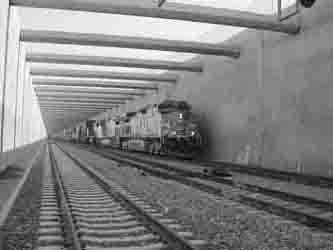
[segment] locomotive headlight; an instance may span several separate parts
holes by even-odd
[[[191,131],[191,136],[194,136],[195,135],[195,131]]]

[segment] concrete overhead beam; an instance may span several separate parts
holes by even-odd
[[[202,72],[203,68],[201,65],[188,63],[181,63],[169,61],[151,60],[145,60],[130,58],[101,57],[93,56],[85,56],[58,54],[27,54],[26,58],[27,62],[38,63],[63,64],[70,64],[87,65],[100,66],[121,67],[138,68],[155,69],[170,70],[181,71],[198,72]]]
[[[77,107],[109,107],[113,107],[120,106],[117,104],[110,104],[104,103],[106,104],[101,104],[83,103],[62,103],[56,102],[52,103],[48,102],[50,103],[40,103],[40,106],[54,105],[59,106]]]
[[[78,99],[68,98],[45,98],[42,97],[38,98],[38,101],[43,102],[61,102],[65,103],[70,102],[77,102],[94,103],[111,103],[122,104],[127,103],[123,100],[119,100],[110,98],[111,99],[101,99],[103,100],[97,99],[93,100],[89,99],[82,99],[76,98]]]
[[[64,118],[62,119],[71,118],[76,118],[84,116],[88,114],[94,113],[98,113],[98,111],[80,112],[82,113],[75,114],[75,117],[73,117],[73,112],[60,111],[58,112],[47,112],[47,111],[43,113],[43,118],[49,119],[52,118]]]
[[[62,106],[79,107],[87,107],[85,106],[94,107],[113,107],[117,105],[119,105],[122,103],[97,103],[73,102],[67,102],[65,103],[61,102],[57,102],[51,101],[53,102],[45,101],[41,101],[40,100],[39,105],[43,106],[44,105],[57,105]]]
[[[43,117],[45,121],[51,123],[53,121],[63,120],[64,121],[81,119],[85,117],[95,115],[93,114],[98,114],[98,112],[89,112],[91,113],[82,114],[78,116],[72,117],[74,118],[69,118],[65,116],[60,116],[55,114],[51,114],[47,116],[45,114]]]
[[[42,107],[50,106],[55,107],[76,107],[81,108],[79,107],[97,108],[109,108],[116,107],[119,105],[115,104],[106,104],[108,103],[103,104],[99,104],[83,103],[63,103],[55,102],[53,103],[48,102],[44,103],[40,103],[38,104]]]
[[[66,122],[77,121],[75,120],[80,119],[87,116],[79,116],[81,117],[76,117],[72,119],[65,118],[61,117],[53,117],[45,118],[45,122],[46,122],[48,126],[55,124],[53,123],[57,123],[61,122],[64,123]]]
[[[43,113],[43,118],[50,119],[58,118],[67,119],[77,119],[79,117],[85,116],[85,115],[93,113],[98,113],[98,111],[90,111],[88,112],[76,114],[74,117],[72,112],[70,113],[66,113],[62,112],[57,113],[51,112],[52,113],[46,112]]]
[[[68,110],[64,108],[60,108],[56,110],[55,109],[51,110],[53,109],[44,109],[44,112],[49,112],[51,114],[53,112],[57,112],[59,114],[61,112],[71,112],[73,116],[79,114],[81,114],[80,111],[74,110]],[[82,114],[87,114],[87,112],[90,113],[101,113],[106,111],[108,109],[91,109],[93,110],[83,111]]]
[[[85,112],[95,111],[98,112],[102,110],[103,111],[107,109],[93,108],[89,109],[85,108],[83,108],[80,110],[77,109],[79,108],[72,108],[58,107],[60,108],[54,107],[41,107],[41,110],[45,112],[58,112],[62,111],[67,112]]]
[[[96,104],[100,103],[117,104],[125,104],[125,102],[117,101],[111,99],[109,100],[92,100],[76,99],[52,99],[38,98],[39,103],[50,102],[57,102],[66,103],[70,102],[83,103],[96,103]]]
[[[55,118],[70,119],[75,119],[84,117],[88,115],[101,113],[98,111],[91,111],[77,114],[74,116],[73,117],[73,112],[68,113],[64,114],[63,110],[62,112],[44,112],[43,114],[43,118],[46,120],[54,119]]]
[[[92,96],[78,95],[43,95],[42,93],[38,93],[37,96],[40,99],[51,100],[55,99],[56,100],[78,100],[76,99],[83,100],[95,101],[98,100],[102,101],[115,100],[133,100],[133,98],[129,97],[116,97],[112,96],[108,97]]]
[[[165,51],[200,54],[220,56],[225,56],[235,58],[239,58],[240,54],[240,49],[236,47],[224,45],[220,45],[205,43],[160,39],[145,38],[139,37],[122,36],[87,33],[80,33],[56,31],[40,30],[22,30],[20,36],[20,41],[24,42],[39,43],[65,44],[87,46],[110,47],[139,49]]]
[[[61,107],[41,107],[43,110],[48,112],[55,111],[70,111],[74,114],[80,113],[81,111],[84,112],[90,111],[103,112],[111,108],[92,108],[90,109],[86,108],[82,108],[82,110],[77,109],[73,108]]]
[[[59,113],[44,113],[43,116],[44,120],[49,122],[51,121],[63,119],[61,120],[74,120],[88,116],[95,114],[98,114],[98,112],[94,111],[91,112],[78,114],[78,115],[73,116],[73,114],[69,115],[63,115]]]
[[[43,116],[49,117],[47,116],[58,116],[69,117],[73,117],[73,115],[78,116],[82,116],[86,114],[95,113],[100,113],[100,111],[98,110],[90,110],[78,112],[74,110],[64,110],[58,109],[60,110],[50,109],[45,109],[41,112],[43,112]]]
[[[73,101],[73,103],[65,102],[67,103],[61,102],[43,102],[39,104],[41,105],[45,105],[52,104],[62,106],[67,106],[78,107],[81,105],[83,107],[89,106],[90,107],[96,107],[113,106],[118,106],[118,104],[116,103],[83,103]]]
[[[90,90],[72,89],[66,89],[68,90],[62,89],[55,89],[47,88],[35,87],[35,92],[39,94],[40,93],[44,92],[49,93],[71,93],[80,94],[84,93],[89,94],[121,94],[131,96],[142,96],[146,95],[144,93],[132,92],[126,92],[108,91],[104,91]]]
[[[39,100],[37,101],[41,104],[51,104],[49,103],[56,104],[76,104],[89,105],[93,106],[104,105],[117,105],[124,104],[124,102],[116,102],[108,101],[108,102],[84,101],[75,100],[71,101],[55,100]]]
[[[113,102],[109,100],[101,100],[97,102],[96,101],[86,100],[80,100],[76,99],[72,100],[68,99],[62,100],[64,99],[39,99],[40,104],[41,103],[50,102],[61,102],[65,103],[72,102],[89,103],[95,103],[100,104],[100,103],[117,104],[124,104],[124,102]]]
[[[48,112],[53,112],[51,113],[67,116],[71,116],[73,115],[71,110],[62,110],[48,109],[50,110],[46,109],[44,109],[43,108],[42,113],[47,115],[51,114]],[[85,111],[81,111],[80,113],[77,114],[82,114],[86,113],[97,112],[94,110],[89,110]]]
[[[92,110],[87,113],[87,111],[83,112],[82,115],[84,114],[96,113],[97,114],[105,112],[107,110]],[[59,115],[59,112],[71,112],[73,116],[74,115],[79,114],[81,115],[82,114],[78,113],[79,112],[75,110],[67,111],[63,109],[60,109],[57,111]],[[46,110],[43,112],[49,112],[49,114],[53,114],[52,112],[54,111],[50,110]],[[54,114],[56,114],[55,112]]]
[[[106,88],[110,88],[131,89],[152,90],[158,91],[158,87],[155,86],[151,84],[133,84],[131,83],[129,84],[125,82],[110,81],[106,82],[100,81],[96,81],[68,80],[49,79],[35,80],[33,78],[32,82],[34,85],[45,86],[68,86],[91,87]]]
[[[91,111],[83,113],[80,114],[75,117],[72,117],[76,119],[79,117],[88,116],[92,114],[98,114],[104,111],[94,110],[92,111]],[[58,115],[61,113],[52,113],[52,110],[51,112],[47,111],[44,112],[47,112],[48,115],[49,116],[44,118],[44,116],[46,113],[43,115],[43,118],[46,120],[48,120],[48,117],[51,117],[51,115]],[[76,113],[76,111],[71,111],[72,115]]]
[[[64,0],[10,0],[11,4],[28,7],[56,9],[64,10],[92,12],[116,14],[156,18],[177,20],[212,24],[233,26],[281,32],[291,34],[297,34],[300,30],[298,26],[292,23],[281,23],[271,17],[248,12],[225,9],[210,8],[206,8],[202,6],[198,6],[181,4],[168,4],[162,8],[139,5],[121,5],[109,3],[84,2],[76,3],[74,1]]]
[[[61,69],[63,70],[55,69],[33,68],[29,71],[32,76],[39,76],[62,77],[66,77],[89,78],[100,78],[107,79],[124,80],[128,80],[147,81],[177,83],[177,75],[170,75],[150,74],[128,73],[124,73],[105,71],[95,71],[79,70]]]

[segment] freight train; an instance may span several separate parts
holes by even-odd
[[[198,124],[199,120],[191,111],[191,107],[186,101],[167,100],[157,105],[150,105],[136,112],[125,113],[125,115],[116,117],[106,121],[89,120],[84,124],[72,131],[72,141],[83,143],[89,143],[101,146],[118,148],[123,150],[127,150],[147,152],[152,154],[169,155],[174,155],[188,158],[192,158],[202,150],[202,139]]]

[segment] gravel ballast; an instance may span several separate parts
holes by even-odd
[[[32,158],[41,147],[41,143],[37,143],[17,149],[15,152],[5,153],[3,154],[10,154],[10,157],[2,155],[0,158],[0,166],[6,165],[7,167],[6,171],[0,173],[0,213],[8,199],[11,195],[20,181],[24,174],[28,166],[27,162]]]
[[[5,222],[5,225],[1,228],[0,235],[0,242],[1,243],[0,249],[7,250],[30,250],[34,249],[34,245],[37,237],[38,222],[40,201],[40,195],[44,154],[42,152],[38,157],[33,166],[31,171],[16,200]]]
[[[94,166],[106,176],[122,185],[132,192],[144,198],[164,210],[169,216],[177,219],[190,226],[197,237],[208,240],[213,245],[213,249],[221,250],[224,249],[249,249],[286,250],[290,249],[299,250],[322,249],[333,250],[333,234],[318,232],[295,222],[285,220],[282,218],[263,211],[259,211],[252,208],[221,197],[217,197],[170,180],[165,180],[144,174],[140,171],[124,165],[120,165],[90,152],[75,148],[70,147],[71,151],[92,166]]]

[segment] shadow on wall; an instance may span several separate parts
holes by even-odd
[[[210,152],[212,152],[211,144],[212,146],[211,139],[212,135],[208,125],[209,123],[205,114],[196,114],[194,110],[194,114],[199,116],[200,117],[199,122],[199,126],[203,144],[202,146],[202,150],[199,157],[198,156],[199,159],[208,160],[210,157]]]

